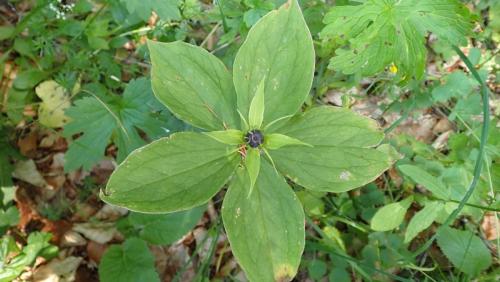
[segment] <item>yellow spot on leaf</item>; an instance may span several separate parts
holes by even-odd
[[[274,272],[276,274],[274,275],[275,281],[282,282],[289,281],[294,277],[296,273],[294,269],[291,265],[287,264],[284,264],[277,266]]]
[[[397,66],[393,63],[392,63],[389,69],[391,73],[395,74],[399,71],[398,70]]]

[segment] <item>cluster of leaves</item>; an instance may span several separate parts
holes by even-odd
[[[42,257],[48,259],[54,258],[57,255],[58,251],[57,247],[50,244],[49,242],[52,236],[51,234],[38,232],[35,232],[30,234],[27,240],[26,245],[21,248],[18,246],[12,236],[3,236],[0,240],[0,281],[5,282],[11,281],[22,273],[26,267],[32,265],[37,257]]]
[[[329,67],[347,74],[359,73],[363,76],[368,76],[376,74],[393,64],[397,67],[403,77],[422,78],[425,70],[426,60],[425,36],[430,32],[451,44],[461,45],[466,42],[466,35],[470,34],[473,26],[472,18],[468,9],[457,0],[404,0],[400,1],[392,0],[370,0],[359,6],[341,6],[333,8],[324,18],[326,26],[321,33],[322,38],[329,40],[334,40],[339,47],[348,45],[348,49],[338,48],[335,56],[331,59]]]
[[[0,235],[17,224],[20,215],[15,206],[11,176],[12,161],[22,158],[11,144],[14,125],[34,122],[43,127],[59,129],[70,145],[65,155],[65,172],[94,167],[105,155],[114,155],[121,166],[111,179],[103,199],[139,211],[178,211],[166,214],[131,213],[117,224],[126,242],[110,247],[101,261],[99,272],[101,281],[159,281],[148,245],[168,245],[179,239],[197,223],[205,209],[202,205],[226,183],[230,183],[221,212],[233,252],[250,279],[260,281],[289,278],[301,270],[314,280],[350,281],[353,275],[369,280],[416,278],[450,279],[448,275],[462,275],[465,280],[484,275],[495,263],[488,247],[494,248],[478,227],[486,210],[498,211],[497,189],[500,178],[498,128],[491,128],[485,154],[485,167],[476,190],[452,227],[442,226],[465,195],[473,176],[473,167],[479,153],[481,99],[477,92],[480,85],[464,70],[455,68],[450,74],[441,64],[453,61],[451,45],[465,45],[476,20],[483,18],[482,33],[473,35],[482,47],[469,49],[468,59],[477,67],[483,80],[498,72],[499,4],[488,0],[476,1],[472,12],[457,0],[400,0],[336,1],[331,9],[329,1],[299,1],[304,17],[286,5],[278,10],[285,0],[256,0],[214,1],[213,6],[197,0],[140,1],[136,0],[78,1],[68,10],[54,10],[53,0],[34,1],[30,11],[0,28],[1,47],[0,68],[3,75],[5,62],[15,63],[17,74],[3,101],[0,122],[0,185],[4,200],[0,206]],[[404,157],[394,166],[404,182],[400,186],[383,174],[384,183],[370,183],[398,157],[385,144],[374,150],[384,137],[372,121],[343,108],[315,107],[318,98],[332,89],[347,90],[373,74],[378,76],[365,92],[385,97],[390,103],[383,113],[402,112],[403,119],[432,107],[454,123],[455,130],[441,151],[405,135],[391,137],[390,142]],[[39,256],[51,258],[56,248],[48,244],[49,234],[32,233],[21,250],[10,235],[2,236],[0,281],[11,281]],[[437,246],[455,268],[445,273],[434,254],[421,258],[412,253],[438,229]],[[264,142],[255,149],[244,137],[257,129],[264,135]],[[161,42],[185,41],[208,48],[216,57],[191,44],[146,42],[145,37]],[[440,75],[425,76],[427,63],[434,61]],[[341,103],[348,108],[353,98],[344,93]],[[185,129],[196,131],[161,138]],[[149,71],[149,56],[152,62],[152,78],[144,77]],[[35,106],[36,120],[25,112]],[[204,37],[216,35],[215,45]],[[296,113],[305,101],[305,113]],[[488,63],[493,57],[498,61],[495,67]],[[314,68],[313,39],[317,62]],[[362,185],[360,190],[343,192]],[[304,219],[310,231],[304,232]],[[199,275],[209,275],[205,268]]]
[[[149,249],[147,244],[158,245],[166,245],[174,243],[192,229],[200,219],[205,210],[205,206],[201,206],[190,210],[160,215],[136,213],[134,211],[119,223],[119,228],[126,237],[126,241],[120,245],[113,245],[107,250],[102,259],[99,268],[99,274],[101,281],[139,281],[160,281],[157,273],[154,267],[154,258]]]

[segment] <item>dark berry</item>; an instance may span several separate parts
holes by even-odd
[[[257,130],[250,130],[245,136],[245,141],[250,147],[255,148],[256,148],[264,142],[264,136],[261,131]]]

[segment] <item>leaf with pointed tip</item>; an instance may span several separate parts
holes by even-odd
[[[448,200],[450,197],[450,192],[447,188],[445,184],[443,183],[437,178],[428,173],[424,170],[414,165],[399,165],[398,168],[402,173],[418,184],[422,185],[430,191],[436,196],[444,200]]]
[[[411,196],[401,201],[393,203],[386,205],[378,210],[373,217],[371,223],[371,228],[376,231],[388,231],[397,228],[403,221],[406,213],[413,200],[413,196]]]
[[[246,160],[245,165],[246,163],[246,168],[249,176],[250,182],[249,197],[252,192],[254,187],[257,180],[260,169],[260,161],[261,163],[259,149],[256,149],[250,148],[247,152]]]
[[[380,129],[375,120],[360,115],[348,109],[329,106],[318,106],[295,116],[286,123],[277,129],[271,130],[297,139],[314,146],[335,146],[358,147],[371,147],[379,144],[385,136]]]
[[[125,207],[133,211],[146,212],[171,212],[188,209],[205,203],[220,190],[233,173],[240,160],[238,153],[230,146],[221,143],[201,133],[185,132],[173,134],[170,138],[162,138],[133,152],[115,171],[111,176],[105,191],[100,195],[104,201],[114,205]]]
[[[263,161],[257,182],[253,192],[248,199],[249,179],[243,169],[238,169],[235,180],[231,184],[223,202],[222,215],[224,224],[233,253],[244,270],[250,281],[290,281],[295,275],[300,262],[305,242],[304,213],[300,203],[292,190],[281,176],[279,176],[267,162]]]
[[[265,101],[265,95],[264,91],[265,87],[265,78],[263,78],[258,86],[255,94],[250,105],[249,112],[249,126],[254,129],[261,128],[264,116],[265,108],[264,99]]]
[[[235,128],[240,124],[236,111],[236,97],[230,73],[220,60],[202,48],[179,41],[171,43],[163,43],[152,41],[148,41],[152,65],[151,73],[153,90],[156,97],[181,119],[197,127],[209,130],[222,130],[226,127]]]
[[[244,116],[248,116],[250,105],[257,88],[262,79],[265,78],[265,108],[269,109],[264,113],[264,124],[284,116],[296,113],[309,93],[313,78],[315,57],[312,38],[301,12],[300,8],[296,0],[290,0],[277,10],[272,11],[258,21],[249,32],[246,40],[241,47],[236,56],[233,69],[233,79],[238,98],[237,99],[238,108]]]
[[[417,236],[420,232],[428,228],[434,221],[444,207],[443,203],[437,201],[427,202],[424,208],[415,214],[410,221],[406,230],[404,242],[407,243]]]
[[[295,146],[286,146],[270,152],[278,170],[306,188],[317,191],[338,192],[344,192],[359,187],[372,181],[392,165],[395,160],[393,154],[387,154],[388,148],[381,150],[370,148],[380,143],[384,135],[379,129],[375,121],[357,114],[347,109],[325,106],[315,108],[294,117],[280,127],[272,131],[294,138],[315,147]]]
[[[275,163],[278,170],[296,183],[312,190],[338,193],[351,190],[366,184],[374,180],[392,165],[393,159],[385,153],[375,149],[370,148],[350,147],[322,146],[309,147],[301,146],[287,146],[269,152]]]
[[[273,150],[278,149],[284,146],[293,145],[299,145],[303,146],[314,147],[311,145],[303,142],[295,138],[290,137],[282,134],[274,133],[275,134],[270,134],[266,135],[265,140],[265,148]]]
[[[228,129],[230,130],[218,131],[206,132],[202,133],[224,144],[232,145],[236,145],[243,144],[244,142],[244,135],[242,131],[233,129]]]

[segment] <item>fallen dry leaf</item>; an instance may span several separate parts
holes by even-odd
[[[61,239],[61,243],[60,243],[62,247],[68,247],[83,246],[87,244],[87,242],[85,238],[77,232],[72,230],[70,230],[63,234],[63,235]]]
[[[111,222],[90,222],[88,223],[79,223],[74,225],[73,228],[74,231],[78,232],[87,238],[100,244],[104,244],[112,240],[117,233],[117,229],[116,228],[115,223]]]
[[[33,280],[39,282],[66,282],[75,281],[75,273],[83,259],[84,258],[78,257],[70,256],[63,259],[59,259],[57,258],[52,260],[47,264],[42,266],[35,270],[33,277]]]
[[[120,218],[124,216],[128,213],[128,210],[124,208],[119,207],[106,204],[94,215],[95,218],[100,220],[115,221]]]
[[[106,244],[101,244],[93,241],[89,241],[86,250],[89,258],[93,261],[98,264],[106,251],[108,247]]]
[[[491,212],[487,212],[489,213],[486,213],[481,224],[481,227],[484,233],[487,240],[495,240],[499,238],[500,228],[500,221],[498,217],[495,213]]]
[[[17,144],[22,155],[29,157],[34,157],[35,154],[37,149],[37,144],[38,134],[36,130],[30,130],[28,133],[22,136],[18,139]]]
[[[31,159],[25,161],[19,161],[15,164],[15,168],[12,174],[13,177],[21,180],[31,184],[38,187],[51,189],[52,187],[48,184],[40,173],[37,169],[35,162]]]

